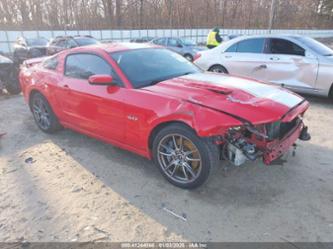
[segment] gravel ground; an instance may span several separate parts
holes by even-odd
[[[188,191],[177,188],[166,182],[151,162],[131,153],[69,130],[64,130],[54,135],[43,134],[35,125],[31,114],[21,96],[6,97],[2,96],[0,100],[0,133],[7,132],[0,140],[0,241],[185,241],[189,240],[200,241],[333,241],[333,104],[325,99],[310,97],[311,107],[306,116],[306,120],[313,138],[310,142],[300,142],[294,158],[291,153],[274,165],[266,166],[260,162],[250,163],[240,167],[223,164],[204,186],[194,191]],[[165,210],[170,210],[184,218],[177,218]]]

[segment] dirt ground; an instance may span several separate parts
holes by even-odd
[[[203,187],[193,191],[182,190],[171,185],[164,180],[157,169],[150,161],[128,152],[69,130],[64,130],[54,135],[44,134],[37,128],[22,96],[2,97],[0,99],[0,132],[7,132],[0,140],[0,241],[185,241],[333,241],[333,104],[325,99],[310,97],[311,107],[305,119],[313,138],[310,142],[300,142],[295,158],[290,152],[284,160],[271,166],[265,166],[262,162],[249,163],[241,167],[222,165]],[[184,218],[177,218],[166,210],[170,210]]]

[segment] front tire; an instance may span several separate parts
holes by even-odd
[[[223,66],[219,65],[215,65],[211,67],[208,71],[217,73],[228,74],[228,71]]]
[[[38,127],[44,132],[49,133],[53,133],[61,129],[61,126],[57,118],[47,100],[43,95],[39,93],[34,93],[30,102],[30,108],[33,114],[33,116]]]
[[[207,179],[212,168],[217,161],[218,157],[214,148],[201,138],[196,135],[194,131],[182,124],[173,124],[166,127],[159,132],[154,139],[153,144],[153,158],[155,163],[158,167],[164,177],[172,184],[181,188],[188,189],[192,189],[201,186]]]
[[[329,91],[328,97],[333,103],[333,84],[332,84]]]

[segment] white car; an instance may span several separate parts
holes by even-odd
[[[306,93],[329,97],[333,98],[333,50],[321,43],[311,38],[297,35],[261,35],[259,36],[242,36],[223,43],[219,46],[210,50],[199,52],[195,57],[194,63],[203,69],[214,72],[231,74],[250,78],[282,86],[301,93]]]

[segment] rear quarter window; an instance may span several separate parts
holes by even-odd
[[[237,43],[235,44],[230,46],[226,51],[227,52],[236,52],[237,50]]]
[[[43,63],[43,68],[50,70],[56,70],[56,69],[58,65],[58,58],[56,57],[51,57],[53,58],[46,59]]]
[[[270,39],[270,50],[269,48],[270,53],[274,54],[291,55],[305,56],[305,49],[302,48],[296,44],[288,40],[275,38],[271,38],[273,39]]]
[[[237,43],[237,52],[242,53],[263,53],[264,43],[265,40],[262,38],[258,38],[254,39],[249,39],[241,41]]]

